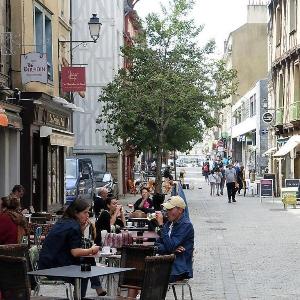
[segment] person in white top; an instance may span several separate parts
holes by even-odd
[[[215,195],[215,191],[217,179],[217,176],[213,173],[215,172],[211,171],[208,177],[208,180],[210,184],[210,195],[213,196]]]
[[[217,169],[214,175],[215,175],[216,179],[216,193],[218,197],[220,194],[220,187],[221,181],[223,176],[219,169]]]

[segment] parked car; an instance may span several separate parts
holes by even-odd
[[[66,159],[66,204],[69,204],[79,197],[87,201],[92,206],[95,193],[95,184],[94,180],[93,167],[91,159],[85,158],[70,157]]]
[[[101,187],[105,187],[108,189],[109,193],[109,195],[116,197],[118,196],[118,189],[117,180],[115,180],[110,172],[103,172],[95,171],[94,173],[95,183],[95,188],[97,196],[100,188]]]

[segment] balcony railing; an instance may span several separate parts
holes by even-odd
[[[295,102],[291,104],[290,117],[290,121],[293,121],[300,120],[300,101],[295,101]]]
[[[279,107],[281,108],[276,109],[275,120],[275,124],[278,125],[282,125],[283,123],[283,114],[284,110],[283,107]]]

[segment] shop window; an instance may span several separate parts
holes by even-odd
[[[254,94],[254,95],[250,97],[250,117],[252,117],[256,115],[256,94]]]
[[[282,10],[280,6],[277,6],[276,11],[276,46],[280,45],[281,41],[282,29]]]
[[[49,82],[53,80],[53,75],[52,52],[52,23],[51,16],[40,6],[36,5],[34,9],[34,26],[36,51],[40,53],[46,53],[47,55],[48,78]]]
[[[290,0],[290,33],[292,33],[296,31],[297,27],[297,0]]]

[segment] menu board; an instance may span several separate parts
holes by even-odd
[[[260,182],[260,197],[273,197],[273,180],[271,179],[261,179]]]

